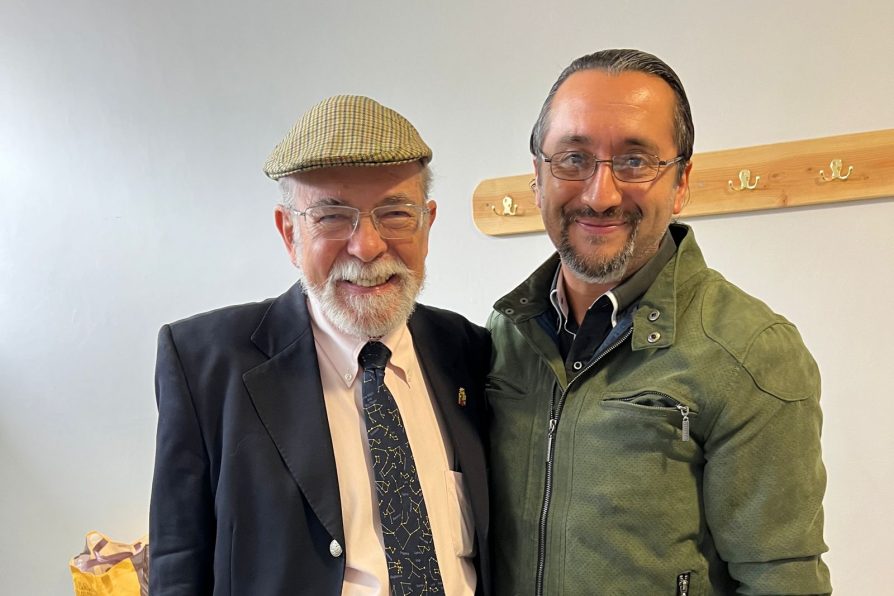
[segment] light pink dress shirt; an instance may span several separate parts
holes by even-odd
[[[360,370],[357,358],[367,339],[346,335],[331,325],[312,298],[308,302],[336,465],[346,543],[343,547],[346,565],[342,594],[346,596],[388,595],[388,576],[362,403]],[[399,407],[415,461],[432,528],[433,538],[446,596],[474,595],[476,576],[472,557],[474,553],[474,530],[471,511],[461,474],[453,471],[453,448],[433,401],[418,362],[409,330],[405,324],[380,340],[393,352],[386,370],[386,383]]]

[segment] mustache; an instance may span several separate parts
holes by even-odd
[[[637,225],[643,218],[642,213],[638,211],[626,211],[618,207],[613,207],[601,212],[598,212],[586,206],[581,208],[570,211],[565,211],[562,216],[564,223],[569,224],[573,223],[576,219],[581,217],[590,219],[616,221],[621,221],[626,224]]]
[[[409,268],[400,260],[390,257],[381,257],[373,261],[365,263],[357,259],[352,258],[341,260],[333,264],[328,278],[332,281],[371,282],[386,279],[394,275],[403,276],[411,275]]]

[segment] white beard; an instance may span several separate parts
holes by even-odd
[[[299,266],[299,278],[306,293],[314,298],[320,305],[323,315],[338,329],[347,334],[363,338],[382,337],[407,322],[414,309],[416,299],[423,286],[424,274],[418,275],[399,260],[389,256],[383,256],[367,264],[353,258],[342,259],[334,264],[326,280],[318,284],[308,282]],[[346,281],[363,286],[373,286],[384,282],[393,276],[397,279],[395,287],[387,293],[372,295],[355,295],[340,291],[338,282]]]

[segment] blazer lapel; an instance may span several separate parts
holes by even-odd
[[[256,346],[268,356],[269,360],[244,374],[243,379],[256,410],[293,478],[316,515],[333,538],[344,544],[344,535],[336,467],[320,378],[316,350],[305,300],[300,285],[296,284],[285,294],[274,301],[252,338]]]
[[[418,304],[415,312],[408,323],[420,365],[426,377],[451,439],[459,470],[463,473],[477,523],[478,530],[485,538],[488,525],[487,486],[484,449],[478,431],[469,416],[471,408],[465,408],[465,395],[460,393],[471,389],[474,381],[464,362],[466,357],[460,345],[453,341],[455,330],[439,325],[431,311]]]

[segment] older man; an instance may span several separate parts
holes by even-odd
[[[261,595],[474,594],[488,583],[488,505],[483,448],[478,436],[490,342],[485,331],[457,315],[414,303],[423,281],[429,230],[436,216],[436,204],[428,198],[430,149],[404,117],[366,97],[339,96],[327,99],[306,112],[268,159],[264,172],[280,182],[284,202],[275,209],[276,225],[301,281],[279,298],[215,311],[162,327],[159,338],[156,385],[159,414],[156,463],[150,517],[152,552],[151,589],[153,596],[212,594]]]
[[[820,451],[819,374],[794,325],[707,268],[691,228],[671,222],[687,197],[694,130],[688,101],[678,76],[659,58],[634,50],[609,50],[577,58],[561,75],[549,93],[531,137],[538,203],[547,233],[558,250],[520,286],[497,302],[490,322],[495,357],[487,393],[494,413],[490,437],[494,514],[495,591],[499,594],[622,594],[626,595],[829,594],[829,573],[822,560],[824,471]]]

